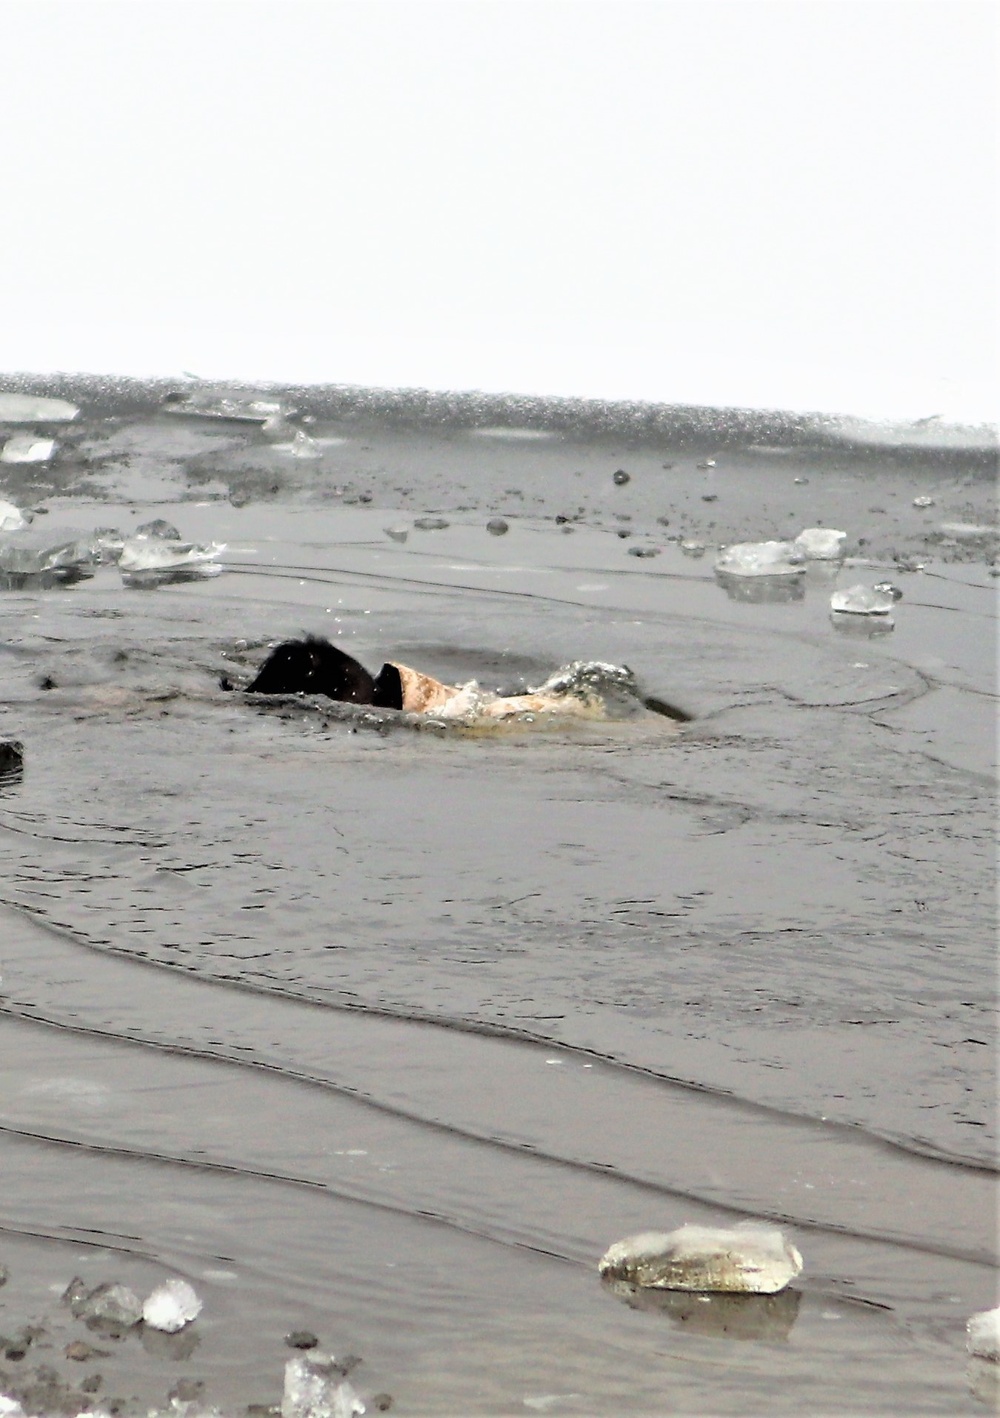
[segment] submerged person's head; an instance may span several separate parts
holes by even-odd
[[[402,709],[403,698],[399,672],[394,665],[386,664],[375,679],[358,661],[320,637],[308,636],[301,640],[286,641],[273,650],[248,688],[249,692],[268,694],[305,694],[322,695],[337,701],[387,708]]]
[[[309,636],[304,639],[284,642],[273,650],[254,680],[248,687],[248,691],[267,694],[290,694],[299,693],[323,695],[335,700],[364,704],[372,704],[375,683],[368,671],[357,661],[324,639]]]

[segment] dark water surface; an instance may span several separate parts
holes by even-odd
[[[965,1318],[996,1303],[996,979],[994,894],[995,540],[953,537],[942,524],[995,521],[992,481],[969,461],[835,459],[817,447],[715,449],[675,439],[485,437],[468,428],[412,429],[319,418],[309,436],[330,439],[307,465],[259,432],[130,408],[73,424],[53,470],[3,470],[0,497],[46,509],[33,525],[124,528],[163,515],[189,539],[227,543],[216,580],[127,590],[113,565],[70,587],[22,587],[0,595],[0,736],[24,742],[24,775],[0,781],[0,1262],[0,1331],[40,1319],[59,1331],[58,1294],[74,1272],[148,1288],[167,1271],[188,1276],[206,1301],[192,1350],[131,1338],[104,1364],[115,1393],[146,1407],[190,1374],[225,1413],[278,1398],[288,1329],[313,1328],[333,1350],[363,1355],[358,1387],[391,1391],[400,1414],[980,1412],[995,1396],[988,1371],[964,1355]],[[428,730],[312,702],[260,704],[219,682],[245,683],[273,640],[306,631],[330,635],[372,667],[397,657],[447,679],[513,690],[574,659],[628,664],[647,695],[693,715],[686,725],[642,711],[621,720],[493,731]],[[638,1296],[630,1308],[599,1284],[596,1260],[629,1231],[772,1217],[804,1253],[796,1290],[771,1298]],[[761,538],[820,523],[840,526],[875,566],[809,570],[803,598],[776,604],[736,601],[668,537]],[[891,636],[838,635],[827,616],[830,589],[890,577],[904,589]],[[446,529],[413,530],[419,513],[444,514]],[[928,487],[936,500],[931,523],[911,502]],[[511,530],[490,538],[485,517],[501,513]]]

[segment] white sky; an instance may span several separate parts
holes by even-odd
[[[82,370],[415,385],[962,417],[993,418],[996,401],[996,7],[966,0],[594,0],[350,1],[346,3],[1,0],[0,370]]]

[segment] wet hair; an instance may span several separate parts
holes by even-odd
[[[384,665],[376,679],[356,660],[320,637],[308,636],[303,639],[283,642],[272,651],[255,678],[247,687],[248,692],[267,694],[304,694],[323,695],[337,701],[402,709],[402,686],[398,670],[392,665]]]
[[[366,704],[373,703],[374,680],[367,670],[357,661],[321,638],[309,636],[304,639],[283,642],[273,650],[248,688],[249,692],[268,694],[292,694],[299,693],[324,695],[335,700]]]
[[[385,662],[374,682],[374,693],[372,702],[375,706],[402,710],[403,705],[403,690],[401,677],[398,668],[393,664]]]

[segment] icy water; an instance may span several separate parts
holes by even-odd
[[[91,1371],[61,1357],[72,1327],[57,1298],[71,1276],[124,1279],[144,1293],[167,1272],[190,1279],[206,1306],[187,1336],[129,1338],[102,1360],[102,1396],[143,1412],[188,1377],[227,1415],[279,1401],[287,1331],[311,1328],[334,1353],[362,1355],[356,1386],[390,1392],[400,1414],[982,1412],[997,1401],[993,1369],[964,1353],[966,1317],[996,1303],[995,610],[993,473],[983,456],[832,449],[795,424],[548,429],[512,404],[505,429],[462,410],[410,422],[316,401],[316,422],[283,433],[162,413],[149,391],[94,388],[50,466],[0,467],[0,497],[38,510],[33,527],[123,528],[164,516],[189,540],[226,543],[218,578],[129,590],[115,565],[69,587],[18,583],[0,594],[0,739],[24,743],[24,772],[0,778],[0,1264],[0,1331],[43,1326],[31,1356],[72,1383]],[[629,665],[649,702],[685,711],[689,722],[644,709],[603,722],[428,729],[315,701],[262,703],[240,692],[272,642],[307,631],[332,637],[372,668],[395,658],[446,679],[513,691],[576,659]],[[775,1297],[616,1296],[597,1279],[597,1259],[611,1242],[636,1231],[745,1217],[775,1220],[806,1259],[794,1289]],[[711,543],[788,534],[819,523],[846,529],[855,565],[810,569],[800,597],[770,604],[731,598],[713,576]],[[831,589],[889,578],[903,590],[891,635],[838,634],[827,614]],[[705,557],[683,554],[679,537],[711,544]]]

